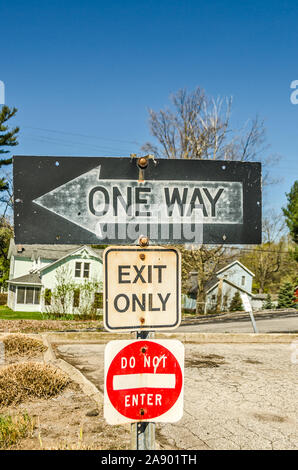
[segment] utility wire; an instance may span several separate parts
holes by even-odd
[[[75,136],[86,138],[93,138],[95,139],[108,141],[122,143],[127,143],[137,145],[142,145],[140,142],[136,141],[125,140],[117,139],[104,138],[100,136],[88,135],[78,133],[74,133],[57,130],[41,128],[39,128],[28,126],[22,126],[22,128],[25,128],[30,129],[43,131],[55,133],[66,135],[70,135]]]

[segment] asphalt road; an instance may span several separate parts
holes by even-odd
[[[182,332],[218,333],[254,333],[250,317],[248,313],[242,313],[240,314],[230,314],[218,316],[208,316],[190,317],[185,319],[177,331]],[[298,311],[291,310],[291,311],[260,313],[254,313],[255,320],[257,327],[259,333],[298,333]]]
[[[293,358],[291,344],[228,344],[228,335],[226,344],[185,344],[184,414],[182,419],[176,423],[156,424],[156,438],[160,449],[298,449],[297,418],[297,372],[298,364]],[[105,344],[68,344],[58,344],[57,351],[59,356],[76,367],[102,392],[104,388],[104,354]],[[119,433],[123,432],[119,425]]]

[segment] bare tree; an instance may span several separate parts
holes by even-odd
[[[149,109],[149,125],[151,134],[157,141],[156,145],[148,142],[140,149],[148,153],[154,153],[157,157],[170,158],[227,160],[250,161],[259,161],[263,163],[263,184],[271,183],[268,170],[277,158],[268,153],[269,147],[266,143],[266,132],[263,120],[257,116],[253,119],[246,122],[242,129],[233,129],[230,122],[232,97],[214,99],[207,97],[204,91],[199,87],[189,93],[183,88],[171,97],[172,107],[164,110],[156,111]]]
[[[263,293],[272,283],[276,275],[284,268],[285,264],[288,264],[287,243],[285,235],[285,225],[281,214],[278,214],[272,210],[267,212],[266,217],[264,217],[262,225],[263,239],[262,245],[256,246],[241,257],[241,261],[250,269],[255,273],[255,283],[258,288],[259,293]]]
[[[202,88],[197,88],[188,94],[184,88],[171,96],[171,107],[164,110],[156,111],[149,109],[149,123],[151,134],[156,139],[157,145],[147,142],[141,149],[147,153],[152,153],[159,157],[175,159],[199,159],[251,161],[263,161],[263,183],[269,183],[268,165],[272,161],[272,157],[268,158],[264,122],[257,116],[252,120],[246,122],[242,129],[238,130],[232,129],[230,121],[232,102],[231,98],[218,99],[208,98]],[[221,246],[209,247],[205,246],[189,249],[182,248],[182,261],[183,279],[186,283],[191,270],[197,272],[198,289],[197,302],[197,311],[201,312],[205,297],[205,288],[208,281],[215,273],[219,265],[228,255],[227,249]]]

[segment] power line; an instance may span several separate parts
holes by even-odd
[[[65,135],[69,135],[81,137],[86,138],[92,138],[100,140],[111,141],[109,142],[127,143],[137,145],[142,145],[139,141],[135,141],[116,139],[105,138],[98,136],[81,134],[68,132],[57,130],[41,128],[39,128],[28,126],[23,126],[23,128],[31,129],[36,130],[49,132],[61,134]]]
[[[97,150],[101,152],[112,152],[120,154],[126,153],[129,154],[131,153],[131,148],[130,150],[118,149],[104,146],[106,147],[99,146],[95,144],[71,141],[67,140],[59,139],[52,138],[48,136],[41,136],[43,135],[37,136],[26,135],[22,137],[28,139],[43,143],[47,143],[57,145],[70,147],[68,146],[76,146],[92,148]]]
[[[245,248],[229,247],[229,249],[241,251],[255,252],[260,253],[267,253],[284,254],[289,254],[289,251],[270,250],[266,250],[255,248]]]

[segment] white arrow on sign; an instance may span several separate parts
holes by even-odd
[[[100,177],[101,165],[91,170],[58,187],[32,201],[42,207],[91,232],[96,234],[96,222],[99,220],[88,210],[88,194],[91,189],[97,185]]]
[[[136,180],[120,179],[100,179],[101,165],[39,197],[32,202],[95,234],[101,239],[101,225],[106,224],[150,224],[154,225],[163,224],[200,224],[204,223],[221,224],[238,224],[243,222],[243,188],[241,182],[213,181],[148,180],[140,183]]]

